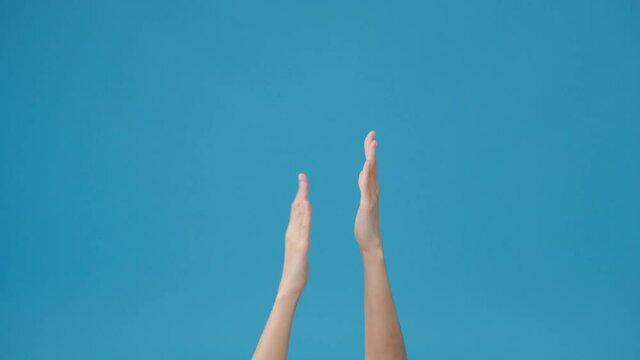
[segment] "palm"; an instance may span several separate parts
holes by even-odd
[[[308,275],[308,254],[311,219],[311,207],[308,196],[308,181],[305,174],[299,174],[299,180],[298,191],[294,200],[291,205],[291,211],[289,223],[285,235],[285,255],[281,285],[281,289],[286,290],[301,291],[305,287]]]
[[[381,246],[381,239],[379,225],[379,186],[377,174],[377,163],[376,156],[377,142],[375,139],[375,132],[371,130],[365,139],[364,145],[366,160],[359,175],[358,183],[361,195],[360,204],[356,216],[354,230],[356,239],[361,249],[365,250],[374,247]]]

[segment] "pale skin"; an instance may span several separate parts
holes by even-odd
[[[355,238],[361,252],[364,270],[365,345],[365,360],[389,359],[406,359],[407,357],[399,321],[391,293],[384,257],[379,221],[379,189],[376,154],[378,144],[374,131],[369,131],[364,142],[365,162],[359,175],[358,184],[361,196],[354,227]],[[308,275],[308,257],[311,214],[308,180],[305,174],[298,174],[298,191],[292,203],[289,223],[285,235],[285,251],[282,275],[274,304],[253,356],[253,360],[284,360],[287,356],[291,326],[298,300],[306,284]]]
[[[379,223],[379,197],[380,191],[377,173],[377,163],[376,154],[378,143],[375,137],[375,132],[371,130],[365,139],[364,147],[366,160],[358,180],[361,196],[354,227],[355,237],[361,251],[364,269],[365,340],[365,359],[369,360],[388,359],[407,359],[404,342],[397,314],[393,300],[385,263],[382,238]]]

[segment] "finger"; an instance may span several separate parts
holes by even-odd
[[[378,142],[376,139],[371,139],[368,144],[367,146],[366,153],[366,160],[364,165],[363,168],[366,169],[375,167],[376,163],[376,156],[377,152]]]
[[[365,138],[364,144],[364,148],[366,159],[369,159],[370,157],[370,147],[371,143],[375,138],[375,131],[371,130],[367,135]]]
[[[377,139],[376,141],[375,139],[371,141],[370,146],[370,154],[369,159],[374,160],[376,160],[376,152],[378,144]]]
[[[308,179],[306,175],[307,174],[301,173],[299,174],[298,175],[298,190],[295,198],[294,201],[299,201],[308,200],[308,191],[309,193],[308,184]]]

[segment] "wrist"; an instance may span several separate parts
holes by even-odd
[[[280,286],[277,293],[276,297],[276,301],[281,300],[293,300],[297,301],[301,295],[303,291],[303,288],[294,288],[290,287]]]
[[[369,259],[384,259],[384,253],[383,248],[381,242],[379,245],[366,247],[362,247],[360,248],[362,257],[366,260]]]
[[[356,237],[357,242],[362,253],[371,253],[382,252],[382,239],[378,232],[365,237]]]

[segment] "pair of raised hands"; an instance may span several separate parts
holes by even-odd
[[[289,223],[285,235],[285,254],[282,277],[280,283],[279,292],[301,292],[305,287],[308,275],[308,253],[312,210],[309,198],[309,185],[307,176],[303,174],[298,174],[298,191],[292,203]],[[355,237],[362,251],[381,249],[382,243],[379,227],[378,207],[379,189],[377,174],[376,152],[377,144],[373,130],[365,138],[364,147],[366,158],[364,165],[359,175],[358,183],[361,194],[360,205],[356,215],[355,226]]]
[[[359,207],[356,216],[354,230],[356,240],[361,250],[365,276],[365,359],[406,359],[406,353],[397,315],[391,294],[384,258],[379,223],[379,188],[377,170],[376,152],[378,143],[374,131],[369,131],[364,141],[365,163],[359,175],[358,183],[361,195]],[[309,184],[306,174],[298,174],[298,191],[292,203],[289,222],[285,236],[285,252],[283,270],[275,302],[252,359],[273,359],[281,360],[286,359],[292,321],[298,300],[306,284],[308,276],[308,253],[312,212],[309,197]]]

